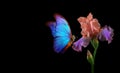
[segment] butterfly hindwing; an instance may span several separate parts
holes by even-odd
[[[69,43],[70,39],[67,37],[65,37],[61,36],[63,37],[58,37],[54,39],[54,51],[58,53],[62,51],[65,46]]]

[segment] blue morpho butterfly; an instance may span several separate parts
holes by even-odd
[[[73,42],[75,38],[75,37],[76,36],[72,35],[71,30],[68,23],[65,18],[58,14],[54,14],[54,17],[56,21],[55,22],[51,22],[53,21],[47,23],[47,24],[50,28],[51,29],[52,35],[54,39],[54,43],[53,47],[55,52],[59,53],[63,53],[70,47]]]

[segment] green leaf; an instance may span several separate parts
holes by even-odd
[[[88,62],[92,65],[94,65],[94,60],[93,56],[89,50],[87,50],[87,58]]]
[[[95,38],[91,40],[91,43],[95,50],[96,49],[97,49],[99,45],[99,41]]]

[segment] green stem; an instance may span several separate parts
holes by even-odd
[[[97,38],[93,38],[91,41],[91,43],[94,49],[93,56],[93,64],[91,64],[91,73],[94,73],[94,69],[95,61],[96,54],[99,44],[99,40],[98,42]]]
[[[91,73],[94,73],[94,64],[91,64]]]
[[[94,51],[93,56],[95,61],[96,51],[97,53],[97,47]]]
[[[95,48],[93,55],[94,64],[91,65],[91,73],[94,73],[94,70],[95,58],[97,50],[97,48]]]

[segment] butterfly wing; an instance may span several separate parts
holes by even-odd
[[[54,51],[58,53],[63,51],[64,49],[70,41],[69,37],[65,37],[61,36],[63,37],[58,37],[54,39]]]
[[[68,23],[65,18],[64,18],[61,16],[56,14],[55,16],[54,16],[56,20],[56,26],[57,24],[56,28],[56,32],[57,30],[56,36],[64,36],[64,37],[68,36],[68,38],[71,34],[71,31]]]
[[[60,52],[65,48],[70,41],[71,35],[71,31],[67,21],[61,16],[57,14],[58,15],[55,15],[56,22],[51,22],[50,21],[49,26],[52,32],[52,34],[54,38],[54,48],[55,52],[59,53]]]

